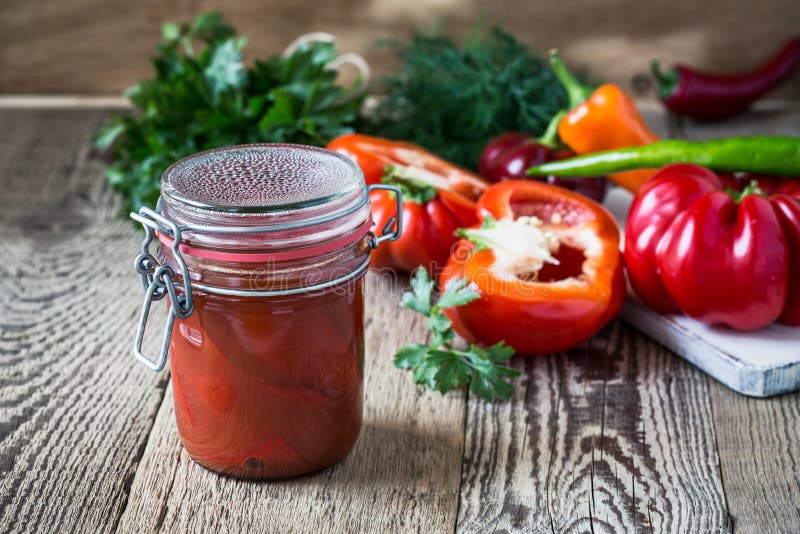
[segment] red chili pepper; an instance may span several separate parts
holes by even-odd
[[[710,170],[695,165],[675,164],[663,168],[641,188],[631,207],[625,233],[625,259],[629,280],[639,298],[650,307],[661,312],[681,311],[704,322],[725,325],[741,330],[751,330],[763,327],[777,320],[790,325],[800,325],[800,281],[790,274],[800,271],[800,194],[777,193],[768,197],[753,185],[740,192],[725,189],[724,181]]]
[[[479,299],[446,311],[457,332],[468,340],[489,345],[504,340],[521,355],[545,354],[570,348],[591,337],[616,315],[624,299],[625,287],[619,243],[619,231],[612,217],[601,205],[576,193],[534,181],[511,180],[495,184],[487,190],[478,202],[483,224],[480,228],[463,229],[460,233],[465,239],[458,243],[439,279],[440,287],[444,289],[455,279],[465,278],[480,295]]]
[[[700,119],[717,119],[733,115],[746,109],[754,101],[788,77],[795,69],[800,61],[800,36],[786,43],[771,59],[750,72],[726,75],[701,72],[685,65],[677,65],[667,72],[662,72],[659,68],[658,62],[654,60],[652,64],[652,72],[659,84],[659,94],[666,107],[676,113]]]
[[[604,177],[590,177],[578,179],[564,179],[553,176],[532,177],[526,174],[526,168],[550,161],[567,159],[576,155],[571,149],[557,149],[556,142],[558,125],[564,113],[556,116],[543,136],[539,138],[516,132],[508,132],[491,139],[484,148],[479,161],[479,169],[482,176],[494,183],[512,179],[535,180],[565,188],[579,193],[601,203],[606,194],[606,183]]]
[[[383,243],[372,255],[372,266],[389,268],[410,272],[422,264],[431,275],[444,266],[453,246],[458,239],[455,234],[456,229],[476,224],[477,220],[475,199],[489,186],[481,178],[413,144],[357,134],[347,134],[333,140],[327,147],[348,156],[360,166],[368,184],[384,182],[399,185],[404,193],[403,212],[404,228],[401,237],[395,241]],[[394,194],[386,191],[375,191],[370,194],[373,220],[376,228],[383,228],[395,213]]]

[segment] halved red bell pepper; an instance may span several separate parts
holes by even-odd
[[[458,228],[474,225],[478,221],[475,201],[488,186],[479,176],[452,164],[416,145],[357,134],[347,134],[333,140],[327,147],[353,159],[361,168],[368,184],[388,183],[400,186],[404,194],[403,212],[404,230],[399,240],[382,244],[372,256],[372,267],[386,267],[410,272],[422,265],[432,274],[443,267],[457,239],[455,232]],[[395,213],[394,194],[386,191],[374,191],[370,195],[374,226],[381,230]]]
[[[678,164],[665,167],[642,187],[632,204],[626,228],[625,258],[629,279],[635,292],[644,303],[657,311],[670,312],[681,311],[708,324],[722,324],[740,330],[753,330],[777,321],[800,326],[800,282],[789,274],[800,270],[800,192],[769,195],[755,187],[740,191],[726,190],[723,180],[711,171],[695,165]]]
[[[480,298],[469,303],[446,311],[457,332],[467,340],[489,345],[504,340],[520,354],[529,355],[550,353],[570,348],[592,336],[615,316],[623,302],[625,291],[618,229],[612,216],[599,204],[579,194],[539,182],[512,180],[492,185],[481,198],[478,205],[484,226],[461,231],[463,237],[440,276],[440,287],[444,290],[454,279],[466,278],[480,294]]]
[[[367,184],[381,183],[387,166],[421,169],[446,180],[450,185],[449,190],[475,201],[488,186],[486,182],[474,173],[457,166],[419,146],[407,142],[391,140],[359,134],[345,134],[331,141],[326,148],[348,156],[358,164],[364,173]]]

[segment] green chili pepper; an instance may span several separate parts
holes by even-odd
[[[716,171],[745,172],[783,176],[800,176],[800,137],[780,137],[756,136],[752,137],[737,137],[703,141],[668,140],[656,142],[647,145],[594,153],[573,158],[545,163],[528,169],[527,175],[550,175],[562,177],[596,176],[643,168],[658,168],[671,163],[691,163],[701,165]]]

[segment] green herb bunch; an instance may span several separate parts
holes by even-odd
[[[184,157],[202,150],[243,143],[268,142],[288,142],[323,146],[334,137],[352,131],[363,97],[357,86],[343,87],[336,83],[337,73],[328,66],[338,53],[332,43],[316,42],[301,46],[287,58],[273,57],[247,68],[242,61],[242,50],[246,41],[215,12],[198,15],[192,24],[167,23],[163,27],[163,38],[152,61],[156,77],[141,82],[124,93],[136,109],[134,114],[117,114],[95,132],[94,143],[101,149],[110,148],[112,162],[107,171],[108,180],[127,198],[129,208],[136,209],[143,205],[153,206],[158,198],[160,176],[169,165]]]
[[[545,60],[537,56],[512,36],[498,28],[488,30],[476,28],[460,48],[448,37],[417,32],[406,44],[397,41],[390,43],[403,62],[398,72],[383,80],[384,97],[366,120],[366,128],[374,135],[414,142],[455,163],[475,170],[481,150],[491,137],[507,131],[519,131],[538,136],[543,133],[552,117],[568,105],[566,94]]]
[[[452,281],[434,304],[432,300],[435,282],[429,278],[425,269],[418,268],[411,280],[412,291],[403,294],[402,305],[428,317],[428,328],[432,334],[428,344],[413,344],[402,347],[395,354],[394,363],[397,368],[412,370],[414,383],[422,384],[443,394],[451,390],[469,384],[469,391],[488,401],[498,398],[508,400],[513,393],[513,386],[508,380],[519,375],[520,371],[503,365],[514,353],[514,349],[501,342],[485,348],[470,343],[464,350],[454,347],[455,336],[450,319],[443,313],[444,309],[464,305],[480,297],[464,278]]]

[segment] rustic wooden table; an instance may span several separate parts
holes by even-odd
[[[154,374],[135,361],[130,350],[142,292],[131,266],[141,237],[130,222],[118,218],[120,202],[103,180],[103,163],[90,149],[89,135],[106,114],[100,110],[4,110],[0,110],[0,421],[0,531],[46,532],[261,531],[341,532],[452,531],[586,532],[637,531],[674,532],[800,532],[800,394],[758,401],[735,394],[618,320],[581,347],[554,357],[515,360],[522,373],[512,402],[491,405],[460,392],[443,396],[415,388],[407,374],[392,367],[391,356],[396,347],[425,337],[423,321],[398,305],[398,287],[370,278],[367,302],[366,404],[364,429],[354,452],[341,464],[315,475],[283,482],[255,483],[222,478],[195,465],[183,450],[175,427],[169,373]],[[676,122],[648,107],[648,121],[665,135],[694,138],[749,132],[800,134],[800,109],[768,106],[766,110],[712,126]]]

